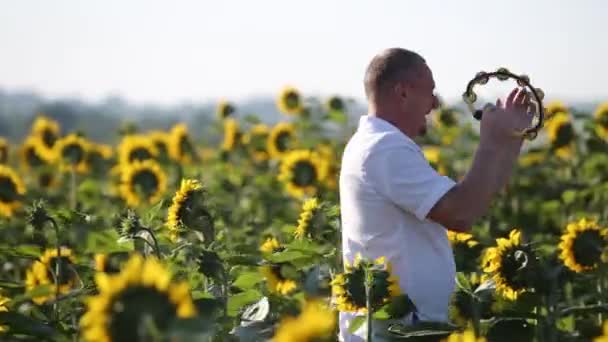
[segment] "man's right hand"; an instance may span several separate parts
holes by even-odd
[[[498,99],[495,106],[489,105],[485,107],[480,126],[480,147],[488,147],[499,148],[502,146],[511,146],[520,148],[523,140],[522,136],[517,135],[531,124],[533,116],[527,112],[530,107],[530,96],[523,88],[515,88],[509,95],[505,103]]]

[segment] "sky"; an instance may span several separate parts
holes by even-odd
[[[0,0],[0,88],[9,91],[34,91],[51,98],[78,96],[94,102],[116,94],[136,103],[172,104],[187,101],[211,101],[223,98],[236,101],[267,95],[275,96],[285,85],[295,86],[305,95],[319,96],[340,95],[364,100],[363,75],[369,59],[384,48],[401,47],[416,51],[424,57],[433,71],[438,93],[446,100],[459,99],[468,81],[480,70],[491,71],[503,65],[516,73],[528,74],[534,86],[542,88],[549,98],[558,98],[567,101],[594,101],[608,98],[608,45],[605,38],[608,2],[600,0],[567,1],[563,0],[510,1],[373,0],[312,0],[302,1],[268,0],[248,1],[116,0],[90,1],[68,0],[39,1],[33,0]],[[501,87],[489,84],[484,92],[501,94]]]

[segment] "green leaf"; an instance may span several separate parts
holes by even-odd
[[[225,258],[226,263],[233,266],[235,265],[256,266],[260,265],[260,260],[256,257],[248,255],[235,255]]]
[[[238,314],[240,309],[246,305],[253,303],[259,300],[263,296],[258,290],[251,289],[244,292],[231,296],[228,300],[228,316],[232,317],[236,317]]]
[[[106,253],[126,251],[132,251],[132,245],[128,245],[122,244],[118,241],[120,237],[117,231],[113,229],[109,229],[104,231],[94,232],[89,232],[87,236],[87,240],[85,249],[85,253]]]
[[[199,318],[192,318],[190,319],[179,319],[172,322],[168,332],[169,340],[174,341],[211,341],[211,337],[213,336],[215,330],[214,323],[211,321]]]
[[[263,276],[260,272],[251,272],[247,272],[241,273],[238,278],[231,284],[244,290],[253,288],[255,285],[265,280]]]
[[[456,283],[458,287],[458,288],[467,293],[470,294],[473,292],[472,285],[470,282],[469,278],[463,273],[462,272],[458,272],[456,276]]]
[[[365,322],[366,324],[366,316],[357,316],[353,318],[349,327],[348,330],[351,334],[354,334]]]
[[[47,338],[50,338],[56,335],[56,331],[51,327],[43,322],[31,318],[16,312],[8,311],[10,312],[0,312],[0,321],[3,325],[7,325],[9,328],[9,333],[12,335],[17,335],[22,334],[30,336],[35,336]]]
[[[53,294],[53,291],[50,285],[42,285],[44,286],[39,286],[29,291],[24,294],[14,297],[11,301],[11,305],[16,305],[22,302],[28,301],[29,300],[35,297],[43,296],[47,296]]]
[[[407,326],[400,324],[394,324],[389,326],[388,331],[390,335],[393,339],[408,339],[418,337],[447,337],[453,332],[457,330],[457,327],[450,324],[439,322],[424,322],[424,321],[412,326]]]
[[[298,259],[306,258],[310,257],[304,254],[300,251],[294,250],[287,250],[282,252],[281,252],[270,255],[267,256],[268,261],[275,263],[282,263],[294,261]]]

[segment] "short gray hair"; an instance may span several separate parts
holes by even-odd
[[[389,87],[395,84],[396,81],[400,81],[409,76],[421,65],[426,64],[425,59],[415,52],[401,48],[391,48],[383,51],[374,57],[369,64],[366,70],[364,82],[365,92],[368,99],[374,99]]]

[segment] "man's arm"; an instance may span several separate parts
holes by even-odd
[[[429,213],[428,218],[441,224],[449,229],[461,231],[469,231],[475,220],[484,215],[496,193],[500,191],[506,184],[511,175],[519,154],[519,148],[510,149],[486,147],[480,146],[475,155],[472,167],[462,180],[449,190],[434,206]]]
[[[494,196],[507,184],[518,158],[523,138],[513,136],[513,131],[520,131],[527,127],[531,120],[531,116],[526,113],[529,105],[529,96],[523,91],[518,92],[516,88],[509,96],[504,109],[499,99],[496,108],[488,109],[482,118],[480,143],[473,160],[473,164],[463,180],[450,189],[433,207],[426,217],[441,224],[448,229],[463,231],[469,231],[474,222],[486,212]]]

